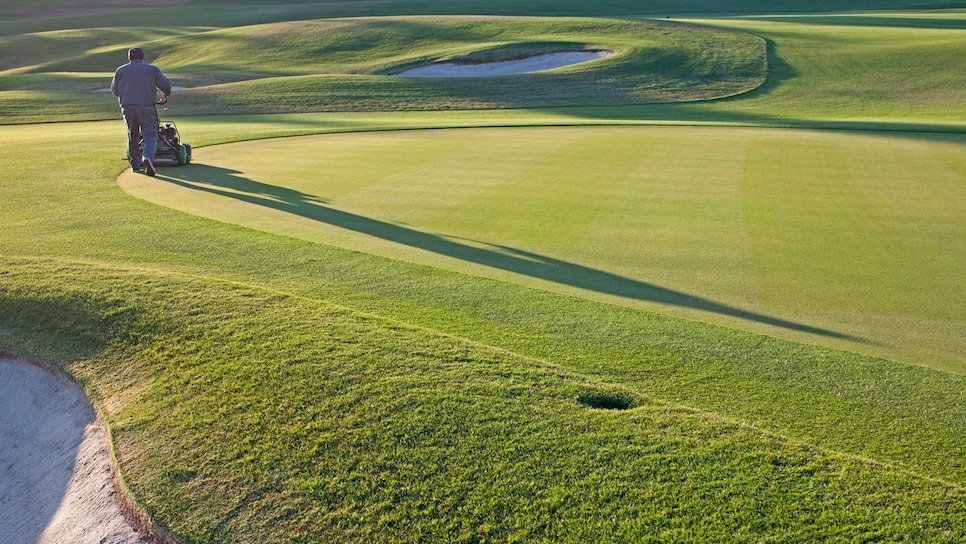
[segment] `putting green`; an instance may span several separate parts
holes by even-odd
[[[649,307],[673,314],[842,347],[966,374],[966,286],[961,280],[966,264],[966,233],[961,203],[966,201],[966,136],[961,135],[904,134],[700,127],[569,127],[443,130],[341,134],[246,142],[197,149],[195,165],[161,170],[157,179],[125,172],[117,182],[130,194],[171,208],[264,231],[628,305]]]

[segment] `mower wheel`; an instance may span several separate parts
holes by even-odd
[[[191,145],[183,143],[179,145],[179,150],[178,165],[186,165],[190,163],[191,159]]]

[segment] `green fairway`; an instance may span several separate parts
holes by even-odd
[[[810,3],[743,0],[724,7],[709,0],[630,2],[463,0],[259,3],[223,0],[116,5],[106,0],[42,0],[29,6],[0,0],[0,353],[46,362],[80,381],[110,427],[118,468],[134,499],[152,518],[190,542],[957,542],[966,539],[966,131],[966,5],[864,0]],[[195,148],[195,163],[150,178],[125,171],[123,127],[114,97],[101,91],[131,45],[142,45],[177,86],[167,114]],[[452,57],[477,60],[599,48],[613,49],[614,57],[545,73],[468,81],[403,81],[388,74],[402,67]]]

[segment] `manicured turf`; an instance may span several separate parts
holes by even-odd
[[[960,541],[966,538],[966,383],[961,358],[963,233],[958,211],[965,174],[960,11],[701,19],[767,39],[771,75],[761,89],[729,100],[667,105],[459,111],[365,112],[187,117],[190,93],[176,93],[172,115],[197,151],[197,165],[162,171],[166,185],[122,175],[121,185],[164,206],[129,196],[114,181],[124,165],[121,121],[0,126],[0,350],[53,363],[81,380],[110,423],[123,476],[148,512],[192,542],[433,541],[675,542]],[[2,99],[75,89],[72,79],[102,81],[103,73],[64,76],[47,69],[72,67],[56,45],[85,43],[77,61],[126,50],[132,30],[54,35],[53,47],[23,47],[25,74],[4,66]],[[227,27],[289,19],[296,13],[358,8],[345,2],[227,9],[201,2],[183,9],[209,15],[193,23]],[[438,5],[387,2],[380,5],[396,16],[412,9],[515,13],[542,9],[541,3],[453,2]],[[106,113],[114,98],[91,93],[77,102],[50,106],[38,120],[85,116],[95,100]],[[84,15],[19,21],[26,28],[75,28],[121,24]],[[175,34],[252,37],[251,29],[173,28],[148,31],[160,44]],[[282,136],[451,127],[471,130],[387,132],[244,142]],[[586,2],[554,2],[555,14],[594,15]],[[731,324],[725,328],[663,315],[678,312]],[[893,360],[835,350],[829,344],[889,355]],[[719,5],[694,1],[680,10],[709,13]],[[535,128],[531,125],[650,125],[634,127]],[[47,36],[8,37],[6,43],[43,43]],[[830,2],[827,10],[839,12],[868,3]],[[888,345],[863,344],[842,335],[887,339]],[[794,10],[799,3],[771,2],[767,12]],[[271,102],[255,86],[244,99]],[[873,129],[877,132],[807,130],[816,128]],[[243,80],[253,67],[234,65]],[[754,14],[755,1],[734,8]],[[629,9],[618,1],[599,10]]]
[[[199,150],[201,165],[163,171],[157,179],[128,174],[120,182],[129,193],[176,209],[266,231],[595,298],[662,309],[770,333],[839,345],[966,374],[961,355],[966,351],[966,293],[958,271],[966,269],[966,234],[957,203],[965,201],[963,137],[902,137],[808,131],[671,128],[502,129],[358,134],[248,142]],[[533,259],[553,260],[546,267],[534,266]]]

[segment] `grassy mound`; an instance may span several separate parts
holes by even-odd
[[[134,0],[124,1],[124,9],[120,9],[117,0],[37,0],[26,4],[20,0],[0,0],[0,35],[72,28],[117,27],[161,25],[169,27],[184,26],[187,20],[191,25],[226,27],[296,20],[366,16],[435,15],[575,16],[613,17],[645,15],[651,17],[739,14],[778,14],[948,7],[963,7],[963,0],[938,3],[927,0],[820,0],[806,3],[796,0],[735,0],[724,7],[716,0],[652,0],[642,5],[639,0],[609,0],[605,3],[590,3],[583,0],[532,0],[525,2],[514,0],[425,0],[417,3],[407,0],[381,0],[377,2],[347,2],[343,0],[294,0],[271,4],[256,0]]]
[[[180,114],[523,108],[673,102],[714,99],[749,91],[764,82],[767,72],[765,41],[749,34],[679,24],[582,19],[454,18],[425,17],[417,18],[373,18],[293,22],[214,30],[150,30],[139,42],[176,85],[192,88],[176,94]],[[107,87],[114,69],[123,62],[132,40],[130,33],[116,36],[111,28],[85,31],[63,31],[4,38],[4,46],[14,53],[0,68],[0,89],[6,90],[0,113],[6,122],[31,122],[58,115],[68,119],[109,118],[117,113],[110,95],[90,92]],[[503,54],[556,50],[568,51],[594,48],[613,49],[617,54],[598,62],[538,73],[467,79],[419,79],[391,77],[390,72],[443,58]]]

